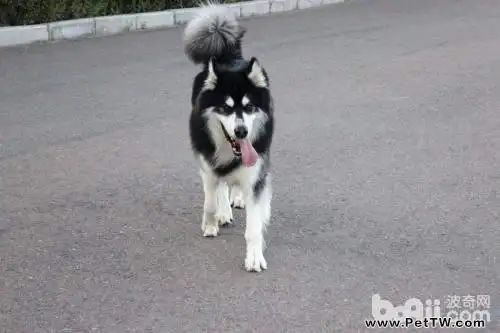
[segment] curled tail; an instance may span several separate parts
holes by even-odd
[[[188,23],[184,31],[184,50],[188,58],[196,64],[202,63],[206,64],[210,58],[214,57],[219,62],[230,62],[241,57],[241,40],[246,30],[241,26],[231,11],[223,7],[210,2],[201,7],[198,14]]]

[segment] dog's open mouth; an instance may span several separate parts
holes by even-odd
[[[230,139],[230,143],[232,148],[233,153],[237,156],[240,157],[241,155],[241,148],[239,144],[236,140]]]
[[[237,156],[240,157],[241,155],[241,147],[238,141],[237,140],[232,138],[227,132],[222,124],[221,123],[221,127],[223,132],[226,139],[230,144],[232,148],[233,153]]]
[[[242,139],[232,139],[226,131],[223,125],[221,124],[224,134],[227,140],[231,145],[234,155],[241,159],[243,164],[248,167],[252,166],[256,163],[258,158],[258,154],[253,146],[251,142],[248,138]]]

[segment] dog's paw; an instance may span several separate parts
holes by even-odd
[[[234,190],[234,188],[231,192],[231,206],[234,208],[240,209],[244,209],[245,208],[245,204],[243,196],[243,193],[239,190]]]
[[[261,272],[261,270],[266,270],[267,268],[267,263],[263,255],[262,250],[256,247],[255,247],[248,249],[245,261],[245,269],[249,272]]]
[[[232,225],[232,218],[230,219],[226,218],[228,217],[221,216],[220,219],[217,220],[219,225],[222,227],[228,227]]]
[[[214,218],[214,216],[211,216],[207,214],[204,214],[202,221],[201,227],[203,234],[204,237],[213,237],[217,236],[219,232],[219,228],[217,222]]]
[[[218,211],[217,211],[215,215],[215,219],[218,225],[225,227],[231,225],[233,220],[233,216],[232,211],[230,206],[226,206],[228,207],[220,207]]]
[[[215,237],[217,236],[219,232],[219,228],[218,225],[205,225],[203,229],[203,236],[206,237]]]

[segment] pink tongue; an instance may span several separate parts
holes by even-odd
[[[250,167],[254,165],[258,159],[258,155],[254,148],[248,139],[243,139],[245,140],[238,140],[238,143],[240,147],[242,162],[246,167]]]

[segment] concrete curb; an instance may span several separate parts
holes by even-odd
[[[32,43],[76,39],[94,36],[109,36],[131,31],[142,31],[176,27],[186,24],[193,16],[198,8],[187,8],[153,12],[99,17],[53,22],[44,24],[14,27],[0,27],[0,47],[25,45]],[[238,18],[245,18],[257,16],[265,16],[270,14],[303,9],[344,2],[346,0],[253,0],[255,1],[242,2],[223,5],[231,9]]]

